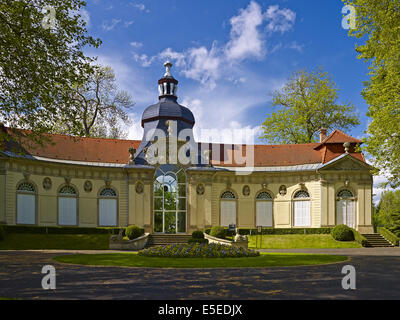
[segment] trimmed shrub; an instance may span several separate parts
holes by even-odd
[[[8,233],[16,233],[39,234],[118,234],[120,230],[125,228],[111,227],[100,227],[96,228],[82,227],[56,227],[48,226],[50,227],[42,226],[29,226],[7,225],[3,225],[4,230]]]
[[[254,257],[260,256],[260,252],[253,250],[239,247],[223,245],[213,243],[211,244],[175,244],[153,247],[139,251],[137,255],[151,257],[178,258],[231,258]]]
[[[215,227],[212,227],[210,232],[210,236],[222,239],[225,239],[227,233],[227,229],[226,229],[223,227],[217,226],[213,226]]]
[[[394,245],[397,246],[399,246],[399,241],[400,239],[395,234],[383,227],[378,227],[377,229],[378,233],[382,235],[383,237]]]
[[[198,243],[203,244],[201,243],[208,244],[209,240],[208,242],[208,239],[200,238],[193,238],[193,237],[189,239],[188,242],[189,244],[194,243]]]
[[[365,247],[369,246],[369,244],[366,238],[356,230],[355,229],[351,229],[353,233],[354,239],[357,243],[361,244],[364,248]]]
[[[125,231],[125,235],[131,240],[138,238],[143,235],[144,235],[144,229],[140,228],[139,227],[135,225],[130,225],[132,226],[128,226]]]
[[[197,239],[204,239],[204,233],[201,231],[194,231],[192,234],[192,238]]]
[[[338,225],[332,229],[331,234],[334,239],[338,241],[354,241],[354,234],[351,228],[345,225]]]
[[[1,225],[0,228],[0,241],[4,240],[5,238],[5,232],[3,227]]]
[[[263,228],[262,230],[262,234],[265,235],[279,235],[300,234],[330,234],[331,232],[331,228],[325,228],[272,228]],[[239,234],[242,235],[254,235],[258,234],[256,229],[248,229],[243,228],[239,229]]]

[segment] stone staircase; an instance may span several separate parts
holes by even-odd
[[[171,244],[178,243],[187,243],[188,239],[192,238],[191,237],[190,235],[172,234],[150,234],[149,237],[146,247],[151,247],[161,245]]]
[[[375,234],[363,234],[363,235],[367,240],[370,248],[371,247],[395,247],[381,235],[377,233]]]

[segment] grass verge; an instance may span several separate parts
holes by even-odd
[[[142,267],[155,268],[249,268],[268,267],[299,266],[325,264],[341,262],[349,259],[345,256],[331,255],[309,254],[279,253],[261,253],[261,256],[248,258],[166,258],[146,257],[140,256],[135,253],[119,253],[117,254],[88,254],[68,255],[58,256],[54,258],[57,262],[96,266]]]
[[[25,234],[17,233],[13,234],[7,234],[5,240],[0,241],[0,250],[38,250],[43,249],[88,250],[105,250],[109,249],[109,241],[110,235],[106,234],[74,234],[70,235],[66,234]]]
[[[325,234],[312,234],[308,235],[262,235],[262,249],[303,249],[326,248],[361,248],[361,245],[354,241],[346,242],[342,242],[334,240],[331,235]],[[256,236],[248,236],[249,240],[249,248],[256,248]],[[258,248],[260,248],[261,236],[258,236]]]

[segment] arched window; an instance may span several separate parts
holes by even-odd
[[[258,194],[256,198],[256,226],[269,227],[273,227],[273,198],[269,192],[267,192],[263,191]]]
[[[353,194],[350,190],[344,189],[339,191],[337,195],[337,203],[336,208],[337,214],[336,223],[337,225],[344,224],[352,228],[355,228],[356,221],[355,220],[355,199]]]
[[[180,166],[167,164],[159,167],[156,171],[154,185],[154,232],[159,233],[166,233],[170,234],[181,233],[186,233],[186,173]]]
[[[352,192],[346,189],[343,190],[342,190],[338,193],[337,197],[343,199],[355,198],[354,197],[354,196]]]
[[[77,199],[78,195],[76,189],[73,187],[68,185],[63,187],[59,190],[58,199],[58,225],[74,226],[78,224],[77,213]]]
[[[32,183],[28,182],[23,182],[18,185],[17,190],[17,224],[28,224],[32,225],[36,224],[36,191],[35,187]]]
[[[308,192],[304,190],[299,190],[294,196],[294,227],[310,227],[311,225],[311,215],[310,196]]]
[[[118,217],[117,210],[117,194],[115,190],[111,188],[103,188],[99,195],[99,218],[98,222],[99,226],[117,226],[117,215]]]
[[[237,225],[237,208],[236,197],[234,193],[230,191],[225,191],[221,196],[220,211],[220,225],[224,227],[228,227],[230,225]]]

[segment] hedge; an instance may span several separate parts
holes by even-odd
[[[144,235],[145,231],[144,229],[139,227],[135,225],[130,225],[132,226],[128,226],[125,231],[126,236],[131,240],[137,239],[143,235]]]
[[[0,226],[0,241],[4,240],[5,238],[5,232],[3,226]]]
[[[125,228],[111,227],[100,227],[96,228],[80,227],[72,227],[62,226],[58,227],[34,226],[26,226],[6,225],[2,225],[6,233],[16,233],[39,234],[118,234],[121,229],[125,230]]]
[[[331,234],[333,238],[337,241],[355,241],[354,233],[352,229],[346,225],[343,224],[335,226],[331,231]]]
[[[360,244],[364,247],[368,247],[369,245],[369,244],[366,238],[356,230],[351,228],[352,232],[353,232],[354,238],[355,241]]]
[[[382,235],[383,237],[394,245],[397,246],[399,246],[399,243],[400,239],[395,234],[383,227],[378,227],[377,229],[378,233]]]
[[[262,230],[262,234],[265,235],[279,235],[302,234],[330,234],[332,228],[327,227],[325,228],[282,228],[284,229],[276,228],[263,228]],[[240,229],[238,231],[240,235],[257,235],[258,233],[257,229],[238,228]],[[210,229],[205,229],[204,233],[210,234]]]

